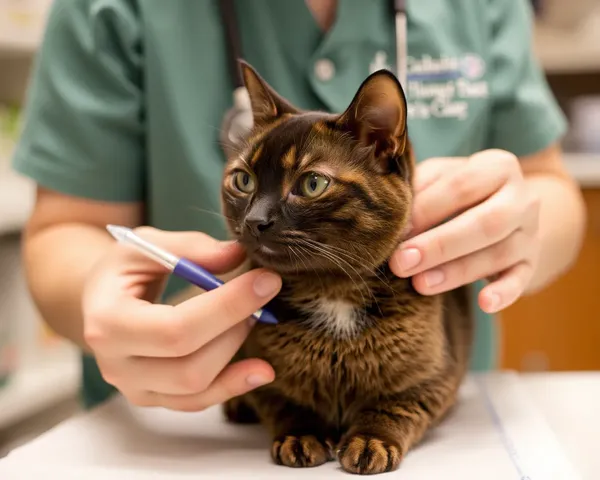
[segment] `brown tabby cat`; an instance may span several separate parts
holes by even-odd
[[[467,369],[473,329],[467,290],[460,289],[446,295],[422,296],[413,289],[410,280],[396,277],[388,268],[388,258],[402,239],[410,216],[414,162],[407,134],[406,100],[400,84],[392,74],[382,69],[365,80],[347,110],[340,115],[300,111],[278,95],[250,65],[240,63],[250,96],[255,126],[242,148],[227,161],[222,190],[223,209],[233,235],[247,248],[252,265],[270,268],[283,275],[283,291],[269,306],[280,322],[277,326],[257,324],[235,359],[258,356],[275,367],[275,382],[229,402],[224,407],[230,421],[263,423],[273,435],[272,458],[276,463],[292,467],[313,467],[337,457],[345,471],[369,475],[393,470],[430,427],[437,423],[455,402],[458,388]]]

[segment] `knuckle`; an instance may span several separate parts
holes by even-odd
[[[500,242],[494,246],[491,253],[493,265],[497,268],[503,269],[511,263],[513,255],[515,249],[518,245],[519,240],[517,235],[514,235],[513,238]]]
[[[186,366],[179,375],[179,387],[189,394],[200,393],[205,391],[210,385],[210,380],[204,375],[202,375],[201,371],[195,363],[194,365]]]
[[[491,149],[486,152],[491,156],[493,156],[494,160],[499,164],[510,169],[520,169],[520,163],[518,157],[513,153],[503,149]]]
[[[190,344],[189,325],[185,318],[176,314],[172,314],[165,319],[164,326],[161,331],[161,339],[162,347],[171,354],[178,357],[187,355],[193,352],[193,348]]]
[[[454,268],[455,272],[453,281],[461,284],[470,280],[473,275],[472,268],[472,262],[470,262],[466,259],[461,259],[454,262]]]
[[[449,182],[449,186],[451,195],[456,199],[462,203],[471,203],[473,195],[476,184],[465,173],[454,175]]]
[[[434,255],[435,259],[443,260],[446,258],[447,250],[444,239],[440,237],[435,237],[432,242],[432,248]]]
[[[483,236],[488,240],[495,240],[502,237],[505,233],[510,223],[510,219],[511,215],[509,209],[497,207],[493,209],[481,219],[480,225]]]
[[[104,345],[110,341],[110,335],[107,326],[109,320],[112,316],[110,309],[99,309],[86,313],[84,319],[84,332],[83,330],[84,339],[91,347],[95,348]]]

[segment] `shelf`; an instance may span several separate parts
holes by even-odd
[[[550,74],[566,74],[600,72],[600,10],[589,17],[586,22],[574,31],[563,30],[542,25],[536,25],[534,39],[534,49],[544,70]]]
[[[7,168],[0,168],[0,235],[14,232],[21,231],[33,207],[35,199],[35,184],[27,178],[18,175]]]
[[[0,388],[0,429],[7,427],[77,395],[80,382],[80,368],[77,353],[67,349],[59,354],[48,354],[47,358],[41,358],[17,371],[4,387]]]
[[[583,188],[600,188],[600,153],[572,153],[566,152],[563,158],[567,169],[579,184]]]
[[[37,34],[23,35],[11,35],[10,32],[0,32],[0,54],[16,54],[35,55],[41,40],[41,32]]]
[[[20,54],[33,55],[37,50],[41,42],[44,31],[46,18],[52,3],[55,0],[30,0],[26,2],[8,2],[9,4],[0,7],[0,54]]]

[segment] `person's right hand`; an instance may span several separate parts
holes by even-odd
[[[173,306],[152,303],[159,295],[167,277],[167,269],[128,246],[116,243],[93,270],[85,285],[82,301],[85,340],[93,352],[104,379],[118,389],[130,403],[139,406],[158,406],[181,411],[198,411],[273,381],[275,375],[271,366],[262,360],[248,359],[228,364],[252,328],[252,314],[275,296],[281,287],[281,277],[262,269],[251,270],[220,287]],[[166,232],[147,227],[135,229],[139,235],[218,274],[230,271],[242,263],[244,252],[238,244],[219,242],[204,234],[195,232]]]

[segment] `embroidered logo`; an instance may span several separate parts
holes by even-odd
[[[489,86],[484,77],[486,70],[485,61],[478,55],[470,53],[457,57],[442,57],[438,59],[425,55],[419,58],[407,57],[407,84],[405,88],[407,95],[409,118],[418,119],[441,118],[464,120],[468,119],[471,100],[484,99],[489,96]]]

